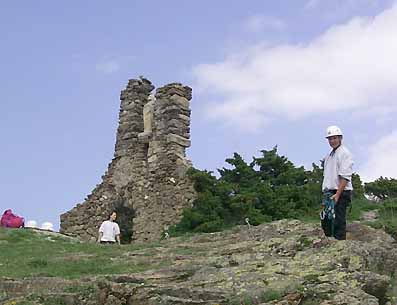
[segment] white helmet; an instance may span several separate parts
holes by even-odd
[[[44,230],[52,231],[54,230],[53,228],[53,224],[50,222],[45,222],[41,225],[41,229]]]
[[[25,227],[30,228],[37,228],[37,222],[34,220],[30,220],[25,223]]]
[[[326,138],[333,136],[343,136],[343,134],[341,130],[338,126],[329,126],[327,129],[326,134]]]

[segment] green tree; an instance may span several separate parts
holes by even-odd
[[[258,187],[261,181],[260,177],[254,168],[254,163],[247,164],[238,153],[234,153],[233,158],[229,158],[225,160],[231,167],[230,169],[224,168],[218,170],[220,174],[220,182],[231,187],[230,193],[228,194],[228,198],[225,198],[224,204],[228,207],[230,217],[228,223],[231,224],[235,224],[242,223],[248,217],[251,224],[259,224],[269,219],[261,213],[258,203],[259,199],[258,192]]]
[[[323,172],[323,168],[321,164],[319,165],[321,166],[314,164],[316,163],[312,163],[312,170],[310,171],[306,171],[306,175],[307,179],[306,183],[304,187],[306,192],[310,194],[309,199],[308,206],[313,208],[317,208],[322,201],[322,190]]]
[[[254,168],[254,164],[247,164],[243,159],[238,153],[234,153],[233,158],[229,158],[224,161],[233,167],[229,169],[223,167],[222,169],[218,169],[220,176],[220,180],[231,184],[236,187],[235,192],[239,192],[241,188],[253,187],[252,183],[256,184],[258,180],[258,176]]]
[[[303,167],[296,168],[292,162],[288,160],[285,156],[278,155],[277,150],[277,145],[271,150],[261,150],[262,156],[259,158],[254,158],[253,164],[259,167],[259,173],[263,181],[269,181],[272,187],[276,187],[280,185],[288,184],[301,185],[305,184],[305,172]]]
[[[361,199],[365,198],[364,193],[364,187],[360,177],[359,174],[355,173],[354,172],[352,176],[353,194],[353,198],[356,199]]]
[[[270,150],[261,150],[262,156],[259,158],[254,158],[254,163],[259,169],[259,173],[262,183],[270,187],[273,192],[270,200],[264,201],[262,209],[263,213],[272,217],[272,219],[278,219],[290,217],[294,217],[309,210],[313,206],[318,203],[318,197],[321,196],[321,189],[317,189],[319,183],[316,179],[317,172],[305,171],[304,167],[296,167],[287,157],[278,155],[277,146]],[[269,189],[266,190],[267,196],[269,196]],[[317,170],[318,166],[313,168]]]
[[[364,184],[364,189],[366,194],[374,196],[382,200],[388,199],[397,198],[397,180],[392,178],[388,178],[380,177],[373,182],[367,183]]]
[[[180,223],[170,229],[171,233],[179,233],[191,231],[204,232],[211,232],[221,230],[225,225],[224,220],[226,213],[223,208],[222,199],[218,194],[219,190],[217,178],[212,175],[212,172],[206,170],[202,171],[192,168],[188,172],[188,174],[191,178],[198,195],[194,203],[192,208],[185,209],[183,212],[183,216]]]
[[[225,159],[228,166],[218,170],[220,176],[218,180],[211,172],[191,169],[189,173],[199,197],[194,201],[193,207],[184,211],[182,221],[171,230],[175,232],[197,231],[204,232],[214,232],[238,224],[243,224],[248,217],[251,224],[257,225],[263,222],[285,218],[295,218],[317,210],[321,200],[322,169],[313,163],[313,170],[307,171],[302,167],[296,167],[287,157],[278,155],[277,146],[270,150],[261,150],[262,155],[248,164],[237,152],[231,158]]]

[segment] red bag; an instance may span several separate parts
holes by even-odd
[[[24,218],[21,217],[13,214],[11,209],[7,209],[3,214],[1,218],[0,223],[2,227],[15,228],[19,228],[24,226]]]

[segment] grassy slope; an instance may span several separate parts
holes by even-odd
[[[19,278],[33,276],[56,276],[68,278],[76,278],[87,275],[130,273],[141,271],[148,269],[149,265],[142,262],[136,263],[127,259],[123,259],[123,253],[130,251],[136,251],[145,248],[150,256],[150,248],[156,244],[138,245],[131,245],[115,246],[81,243],[72,240],[61,236],[47,235],[24,229],[8,229],[0,228],[0,274],[5,277]],[[156,265],[151,264],[149,268],[154,269]],[[157,266],[161,267],[161,261]]]
[[[55,276],[67,278],[78,278],[82,276],[108,274],[131,273],[160,268],[167,264],[167,260],[151,260],[151,249],[155,248],[162,251],[167,252],[166,243],[139,244],[125,245],[120,246],[79,243],[71,239],[56,235],[44,235],[31,230],[17,229],[8,229],[0,228],[0,276],[17,278],[35,276]],[[380,209],[380,219],[369,224],[378,228],[383,228],[397,238],[397,201],[390,201],[381,205],[372,203],[366,200],[353,202],[352,210],[349,214],[349,221],[358,220],[361,212],[376,209]],[[301,220],[309,222],[319,222],[318,213],[314,212],[311,216],[303,216]],[[132,252],[140,252],[140,259],[128,255]],[[180,237],[181,244],[189,235]],[[177,254],[184,254],[183,249],[179,249]]]

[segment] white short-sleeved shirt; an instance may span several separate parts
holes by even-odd
[[[101,225],[99,229],[99,232],[103,233],[103,235],[101,239],[101,241],[107,241],[114,242],[116,241],[115,237],[120,234],[120,232],[119,225],[115,222],[109,221],[111,220],[105,220]]]
[[[352,184],[353,164],[353,159],[352,155],[348,149],[345,146],[341,145],[335,150],[334,150],[324,158],[324,177],[322,186],[322,190],[338,190],[339,182],[340,176],[348,181],[345,190],[353,190]]]

